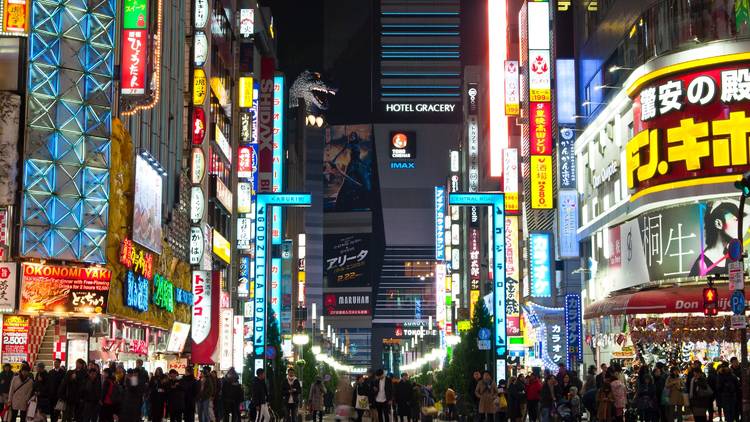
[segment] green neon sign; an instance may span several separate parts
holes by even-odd
[[[159,274],[155,274],[154,279],[154,287],[153,304],[172,313],[174,309],[174,285],[168,280]]]
[[[148,29],[148,0],[123,0],[123,29]]]

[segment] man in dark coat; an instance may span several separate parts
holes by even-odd
[[[122,401],[119,412],[119,422],[142,422],[142,417],[141,412],[144,394],[148,390],[148,385],[139,385],[139,374],[137,370],[133,369],[128,369],[126,378],[124,382],[124,389],[122,397]]]
[[[251,399],[256,415],[260,414],[260,418],[252,418],[260,422],[267,422],[271,419],[267,409],[268,397],[268,388],[265,379],[265,373],[264,369],[260,368],[256,370],[256,376],[253,380],[252,384]]]
[[[282,384],[282,398],[285,405],[286,413],[286,422],[296,422],[297,415],[300,402],[300,395],[302,391],[301,383],[296,377],[295,371],[293,368],[289,368],[287,372],[287,379]]]
[[[515,381],[508,386],[508,405],[507,416],[510,422],[516,422],[520,421],[523,415],[522,409],[524,408],[527,400],[525,378],[521,373]]]
[[[411,420],[411,412],[413,392],[413,384],[409,381],[409,377],[407,373],[401,373],[401,379],[395,388],[394,397],[397,408],[397,412],[398,422],[402,422],[405,418],[407,422]]]
[[[374,407],[378,413],[378,422],[390,422],[390,409],[393,399],[393,384],[390,378],[386,377],[383,369],[378,369],[375,374],[374,378],[370,384],[370,401],[371,407],[374,403]]]
[[[183,387],[185,398],[185,408],[184,413],[185,421],[193,422],[195,420],[196,402],[196,398],[198,391],[198,383],[194,376],[194,371],[193,366],[187,366],[185,374],[180,381]]]
[[[185,410],[185,393],[184,384],[178,378],[178,373],[175,369],[171,369],[168,374],[169,379],[167,384],[166,393],[168,410],[171,422],[182,422],[183,415]]]
[[[59,411],[54,409],[59,398],[59,389],[65,377],[65,370],[61,366],[61,359],[55,359],[53,363],[53,369],[49,371],[50,393],[50,397],[53,409],[51,415],[51,422],[57,422],[60,416],[61,416]]]

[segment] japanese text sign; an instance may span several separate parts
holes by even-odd
[[[121,93],[124,95],[142,95],[145,93],[146,81],[146,60],[148,45],[148,34],[146,30],[123,30],[122,36],[121,85]]]

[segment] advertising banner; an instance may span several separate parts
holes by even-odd
[[[174,322],[170,333],[166,351],[173,353],[180,353],[182,352],[190,330],[190,325],[188,324],[178,322]]]
[[[146,80],[146,61],[148,46],[148,32],[145,30],[126,30],[122,30],[122,42],[121,81],[121,93],[124,95],[143,95],[145,92]]]
[[[505,67],[504,78],[505,84],[505,116],[518,116],[520,112],[520,99],[519,76],[519,66],[518,61],[512,60],[505,60]]]
[[[261,63],[261,79],[259,93],[258,110],[259,148],[258,154],[259,164],[259,191],[264,192],[270,192],[272,188],[273,156],[273,140],[274,122],[273,118],[274,86],[274,76],[275,66],[274,59],[269,57],[263,57]]]
[[[368,258],[371,236],[368,232],[360,234],[337,234],[324,236],[324,274],[325,286],[332,287],[339,287],[370,286],[370,272]]]
[[[548,155],[533,155],[530,157],[531,169],[531,205],[532,209],[553,209],[552,184],[552,157]]]
[[[503,149],[503,188],[506,200],[506,211],[513,212],[517,212],[519,209],[519,189],[518,166],[518,153],[517,149],[512,148]]]
[[[546,298],[551,296],[552,292],[553,271],[552,268],[552,237],[550,233],[543,232],[529,234],[529,278],[531,285],[531,296],[534,297]]]
[[[412,160],[416,159],[417,148],[416,133],[412,131],[392,131],[389,136],[390,140],[389,146],[390,156],[391,160]]]
[[[219,359],[219,369],[225,371],[232,367],[233,363],[233,347],[234,343],[233,339],[234,317],[232,308],[222,308],[220,311],[220,318],[219,322],[220,328]]]
[[[441,186],[436,186],[434,189],[435,225],[435,259],[438,261],[443,261],[446,259],[445,254],[445,245],[446,241],[445,236],[445,188]]]
[[[27,33],[29,28],[29,9],[28,0],[3,0],[2,17],[2,31],[8,33],[18,33],[20,34]]]
[[[371,125],[344,125],[327,127],[325,140],[323,169],[324,179],[324,212],[333,212],[367,211],[371,209],[373,197],[372,187],[373,134]]]
[[[108,296],[111,278],[111,270],[101,267],[61,266],[31,263],[22,263],[22,282],[20,306],[20,312],[36,312],[43,313],[47,312],[95,313],[106,313]]]
[[[633,131],[636,135],[627,143],[625,155],[627,184],[633,194],[632,200],[650,192],[662,190],[666,183],[678,183],[684,186],[729,182],[727,175],[742,174],[750,169],[750,157],[745,141],[750,129],[750,96],[744,86],[749,79],[750,67],[747,63],[736,63],[688,70],[683,72],[651,80],[629,93],[633,100]]]
[[[530,135],[530,155],[552,155],[552,135],[551,102],[531,102],[529,107]]]
[[[122,9],[123,17],[123,29],[148,29],[148,0],[124,0]]]
[[[577,258],[579,255],[579,245],[576,237],[579,223],[578,194],[576,190],[567,189],[558,191],[558,220],[559,236],[557,244],[560,258]]]
[[[370,301],[370,293],[328,293],[324,295],[324,316],[350,316],[363,315],[361,316],[371,315],[372,311],[372,307]]]
[[[133,241],[145,247],[158,254],[162,253],[162,186],[163,182],[162,176],[139,154],[136,158],[136,170],[134,196]]]
[[[558,163],[558,183],[560,189],[577,189],[577,175],[576,156],[574,148],[575,142],[575,132],[573,128],[567,127],[561,127],[557,145]]]
[[[16,364],[20,366],[20,362],[28,361],[28,344],[29,322],[29,317],[24,315],[5,315],[2,320],[2,346],[0,347],[2,359],[2,364]]]
[[[571,360],[575,360],[579,362],[583,360],[583,355],[582,338],[583,334],[582,327],[582,318],[581,297],[577,294],[569,294],[565,296],[565,321],[568,355]]]
[[[529,50],[529,101],[534,102],[551,102],[551,83],[550,54],[549,50]]]
[[[505,216],[505,250],[506,258],[505,262],[506,300],[507,336],[517,336],[521,334],[520,323],[520,306],[521,302],[520,281],[519,226],[519,216]]]
[[[0,264],[0,313],[13,313],[16,307],[17,277],[17,263],[13,262],[4,262]]]
[[[193,362],[199,364],[214,364],[213,355],[219,339],[219,323],[220,276],[219,272],[193,271],[193,291],[194,299],[191,332],[192,344],[191,349]]]

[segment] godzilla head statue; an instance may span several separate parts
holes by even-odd
[[[328,97],[336,94],[337,89],[326,84],[321,78],[320,73],[305,70],[296,78],[289,91],[289,107],[294,108],[299,107],[299,100],[303,98],[307,116],[320,116],[324,110],[328,110]]]

